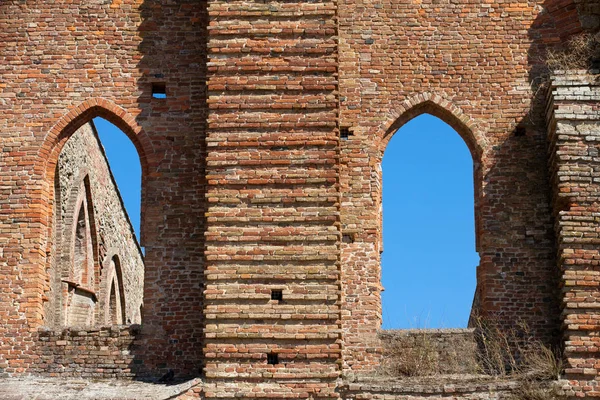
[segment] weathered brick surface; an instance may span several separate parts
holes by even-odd
[[[597,80],[597,75],[591,76],[584,71],[576,72],[554,74],[548,100],[548,130],[550,145],[550,169],[553,179],[555,224],[558,252],[558,266],[561,272],[563,336],[567,363],[565,371],[567,379],[571,381],[573,394],[595,397],[599,396],[598,379],[600,368],[598,356],[600,317],[598,313],[600,302],[600,270],[600,254],[598,248],[600,241],[598,225],[600,221],[600,186],[598,144],[600,137],[600,85]]]
[[[278,398],[337,397],[335,390],[340,353],[339,332],[339,242],[337,168],[337,76],[336,5],[333,1],[280,3],[209,1],[208,54],[208,89],[207,176],[208,220],[206,237],[205,344],[206,398],[227,397],[247,397],[256,392],[256,381],[260,379],[262,392]],[[282,290],[283,301],[271,300],[271,290]],[[268,365],[267,354],[277,354],[280,364]]]
[[[395,130],[419,113],[430,112],[452,125],[470,147],[475,163],[477,246],[481,259],[477,274],[479,312],[496,316],[503,327],[523,318],[538,338],[549,341],[557,336],[559,313],[555,235],[559,241],[559,265],[564,253],[560,244],[567,221],[555,232],[550,202],[552,182],[548,179],[546,129],[541,102],[533,105],[531,84],[539,81],[546,49],[585,29],[594,30],[595,2],[573,1],[514,2],[416,1],[411,3],[386,0],[300,1],[99,0],[66,2],[14,1],[0,2],[0,139],[1,143],[0,198],[0,368],[7,374],[25,373],[37,367],[36,331],[44,322],[44,297],[49,291],[48,271],[54,256],[54,176],[59,153],[70,135],[98,114],[119,126],[137,146],[142,164],[142,244],[146,249],[141,372],[160,376],[171,367],[178,376],[206,373],[206,398],[336,398],[339,375],[372,371],[379,363],[383,348],[376,334],[380,326],[381,174],[379,166],[385,147]],[[568,349],[593,336],[594,310],[571,312],[582,290],[565,291]],[[580,394],[595,375],[593,346],[584,344],[585,352],[570,360],[575,372],[591,378],[572,379]],[[167,99],[152,99],[152,83],[166,86]],[[594,260],[593,250],[583,247],[580,260]],[[592,199],[583,206],[588,220],[596,205]],[[339,128],[350,128],[349,140],[339,141]],[[583,100],[584,106],[597,112],[597,99]],[[267,354],[278,354],[280,364],[268,365]],[[271,300],[271,290],[282,290],[283,300]],[[515,127],[524,127],[525,135],[515,136]],[[585,324],[574,323],[584,314]]]
[[[407,382],[376,379],[360,382],[352,382],[342,386],[341,391],[344,399],[379,400],[424,399],[446,399],[491,400],[511,398],[512,391],[520,383],[507,381],[493,381],[478,379],[453,381],[452,379],[444,379],[439,377],[435,379],[420,379]]]
[[[10,322],[1,324],[0,367],[9,373],[23,372],[30,364],[29,349],[34,339],[30,332],[43,324],[43,295],[48,291],[47,275],[53,244],[54,172],[60,150],[73,132],[98,114],[114,123],[132,139],[140,155],[143,173],[142,192],[142,244],[146,249],[144,337],[146,348],[144,364],[151,373],[162,374],[170,367],[183,374],[196,374],[202,362],[202,294],[204,247],[204,133],[207,109],[205,105],[206,3],[195,1],[126,1],[63,2],[7,1],[0,4],[0,26],[2,91],[0,95],[2,158],[2,182],[0,190],[0,212],[2,288],[0,296],[0,320]],[[166,83],[168,98],[163,100],[151,98],[151,82]]]
[[[381,208],[381,161],[388,142],[398,128],[418,114],[430,113],[450,124],[467,143],[474,160],[476,246],[480,259],[477,276],[479,313],[493,315],[501,325],[509,326],[522,317],[539,337],[548,340],[557,334],[558,312],[553,239],[546,161],[545,126],[538,107],[530,107],[533,94],[531,83],[539,82],[546,47],[560,44],[563,31],[568,29],[568,35],[581,31],[575,3],[569,2],[473,2],[427,1],[409,2],[348,0],[339,3],[340,71],[340,126],[349,128],[352,133],[348,140],[341,142],[340,175],[342,233],[350,237],[341,247],[342,285],[342,330],[344,334],[344,368],[348,371],[367,370],[378,363],[379,352],[368,351],[376,345],[376,334],[381,322],[380,294]],[[527,134],[518,137],[514,134],[517,126],[523,127]]]
[[[474,329],[412,329],[408,330],[383,330],[378,335],[382,343],[382,365],[379,369],[378,374],[395,376],[400,375],[412,375],[419,374],[423,375],[444,374],[475,374],[481,372],[478,361],[477,346],[476,338]]]
[[[35,366],[29,370],[33,373],[57,377],[75,377],[105,379],[109,378],[118,379],[134,378],[135,374],[136,363],[133,348],[136,337],[139,333],[139,324],[129,326],[117,326],[97,328],[67,328],[61,331],[41,329],[37,332],[37,340],[36,354],[40,357]]]

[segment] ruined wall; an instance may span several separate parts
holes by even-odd
[[[481,372],[478,361],[477,352],[478,348],[474,329],[412,329],[408,330],[382,330],[378,336],[382,343],[382,362],[377,370],[380,375],[387,375],[388,377],[437,375],[446,374],[476,374]]]
[[[119,323],[141,323],[140,308],[143,303],[143,290],[144,266],[143,257],[111,172],[103,149],[96,132],[91,124],[86,124],[77,130],[66,143],[59,156],[57,171],[56,193],[58,201],[55,218],[56,229],[55,246],[55,263],[49,275],[55,277],[51,290],[46,294],[49,299],[46,310],[46,327],[61,327],[69,324],[65,315],[67,294],[61,279],[68,279],[73,260],[72,247],[74,224],[73,217],[77,210],[77,199],[83,195],[87,196],[87,202],[91,204],[90,228],[93,232],[93,254],[96,271],[90,283],[91,287],[96,293],[95,316],[93,325],[110,325],[109,308],[111,284],[117,272],[116,268],[120,267],[120,277],[116,280],[121,282],[125,309],[124,313],[125,319]],[[55,319],[49,319],[53,310]],[[118,259],[116,267],[114,256]]]
[[[337,398],[336,380],[339,375],[340,340],[339,321],[339,203],[337,181],[337,76],[336,1],[258,2],[209,0],[208,87],[207,177],[208,219],[207,224],[205,312],[206,398],[271,397],[284,398],[317,396],[321,398]],[[273,290],[282,290],[282,300],[271,300]],[[269,364],[269,357],[275,356],[278,362]],[[257,379],[262,385],[257,394]]]
[[[54,175],[59,153],[70,136],[93,117],[101,115],[121,128],[137,146],[142,164],[142,245],[146,248],[141,369],[158,377],[171,367],[179,377],[203,372],[207,377],[205,397],[337,398],[339,376],[373,370],[380,363],[381,347],[377,334],[380,324],[381,179],[379,164],[389,138],[406,120],[427,111],[452,124],[470,147],[475,163],[479,306],[505,326],[524,318],[536,336],[549,342],[558,336],[560,301],[547,160],[546,125],[540,103],[532,103],[546,48],[581,30],[580,7],[570,1],[460,2],[447,0],[400,2],[387,0],[299,1],[96,0],[81,2],[13,1],[0,2],[0,43],[5,62],[0,65],[0,141],[2,168],[0,178],[0,337],[0,368],[12,375],[28,371],[38,362],[30,353],[37,329],[44,323],[44,305],[50,286],[47,273],[55,258]],[[166,88],[167,99],[151,98],[153,84]],[[340,127],[349,130],[348,140],[339,141]],[[277,354],[279,363],[268,363]]]
[[[349,383],[341,388],[341,393],[344,399],[353,400],[400,400],[408,398],[415,399],[443,399],[490,400],[508,399],[513,398],[513,391],[518,382],[499,382],[473,381],[445,382],[441,383],[437,380],[433,380],[417,382],[392,382],[383,380],[375,381]]]
[[[4,341],[0,354],[0,368],[9,373],[22,372],[31,365],[29,351],[35,339],[31,334],[44,324],[44,306],[49,289],[48,270],[55,256],[53,210],[55,206],[54,175],[59,153],[67,140],[78,128],[96,116],[101,116],[118,126],[136,145],[142,164],[142,245],[146,248],[144,294],[145,368],[148,373],[161,375],[169,368],[195,375],[202,364],[202,306],[204,243],[204,182],[206,107],[205,100],[206,2],[192,0],[187,1],[95,0],[82,2],[22,1],[0,2],[0,51],[2,55],[0,101],[1,184],[0,189],[0,267],[2,276],[0,295],[0,334]],[[167,99],[152,99],[152,81],[166,85]]]
[[[565,369],[565,378],[569,380],[572,388],[571,395],[594,397],[600,395],[599,387],[600,365],[598,354],[600,339],[598,332],[600,325],[598,310],[600,303],[600,253],[599,249],[600,239],[600,189],[599,184],[600,156],[600,82],[597,75],[590,75],[583,71],[558,71],[552,78],[547,107],[550,168],[553,184],[553,209],[555,217],[558,268],[561,274],[562,318],[564,349],[567,362]]]
[[[100,379],[129,379],[134,377],[137,363],[135,359],[134,342],[139,332],[139,326],[132,325],[82,329],[83,328],[70,328],[58,331],[42,329],[37,334],[37,341],[36,354],[41,358],[29,372],[57,377],[70,377]]]
[[[539,337],[550,340],[558,335],[558,294],[547,168],[545,124],[540,107],[531,104],[543,71],[546,49],[561,43],[559,31],[568,25],[571,34],[581,30],[574,5],[566,2],[476,2],[422,1],[412,2],[347,0],[339,3],[340,71],[340,126],[349,128],[351,136],[340,144],[341,232],[353,238],[341,245],[342,283],[342,330],[345,334],[344,367],[348,370],[367,370],[377,363],[377,352],[368,352],[370,347],[377,346],[375,336],[380,324],[381,179],[380,164],[388,142],[397,129],[413,117],[423,113],[433,114],[448,123],[463,137],[473,156],[474,166],[476,234],[480,263],[477,274],[479,312],[489,315],[505,326],[511,326],[515,320],[524,319]]]

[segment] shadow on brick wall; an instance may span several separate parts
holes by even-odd
[[[495,219],[485,220],[486,243],[483,247],[494,251],[481,254],[481,264],[478,282],[485,294],[482,298],[481,309],[498,321],[500,325],[508,327],[515,326],[515,315],[520,317],[534,336],[551,345],[556,345],[560,338],[560,295],[559,272],[556,266],[556,247],[551,206],[552,189],[548,169],[548,150],[545,102],[548,72],[545,61],[548,49],[561,46],[571,35],[581,32],[575,5],[555,0],[548,0],[537,10],[539,14],[528,30],[529,46],[527,59],[515,68],[526,68],[529,76],[527,85],[519,88],[531,102],[524,116],[515,118],[510,132],[492,147],[493,165],[484,177],[484,186],[488,187],[482,206],[494,211]]]
[[[200,375],[202,367],[202,352],[203,312],[202,299],[204,283],[205,178],[206,148],[205,139],[207,112],[206,100],[207,42],[207,2],[194,0],[147,0],[140,6],[142,20],[138,30],[142,40],[139,49],[142,55],[138,67],[142,74],[139,84],[139,104],[142,111],[137,120],[151,139],[155,160],[142,183],[142,244],[146,251],[146,263],[143,313],[141,334],[133,347],[132,367],[138,379],[160,379],[174,381]]]

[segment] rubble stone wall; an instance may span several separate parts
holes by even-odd
[[[431,374],[476,374],[481,372],[478,364],[477,353],[477,344],[474,329],[413,329],[409,330],[389,330],[381,331],[379,335],[383,346],[382,361],[380,372],[396,376],[409,376],[418,374],[422,375]]]
[[[483,380],[478,380],[458,382],[446,381],[442,379],[432,380],[424,380],[413,382],[393,381],[375,380],[361,382],[352,382],[342,388],[342,395],[344,399],[353,400],[380,400],[423,399],[441,399],[488,400],[511,399],[513,395],[513,390],[518,383],[501,381],[491,382]]]

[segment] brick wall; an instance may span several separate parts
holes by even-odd
[[[139,333],[140,325],[119,326],[96,328],[69,328],[59,331],[40,329],[36,336],[37,345],[35,351],[39,358],[35,366],[30,369],[31,373],[40,374],[57,377],[71,377],[101,379],[126,379],[134,377],[137,360],[135,359],[134,342]]]
[[[116,1],[38,2],[5,1],[0,4],[0,39],[2,46],[0,109],[1,170],[0,205],[0,266],[2,277],[0,296],[0,336],[4,339],[0,352],[0,367],[8,373],[24,372],[32,363],[28,355],[34,339],[31,333],[44,323],[44,300],[49,289],[48,268],[52,263],[55,231],[52,219],[55,205],[54,178],[58,156],[65,143],[78,128],[96,116],[101,116],[117,125],[136,144],[142,165],[142,245],[146,248],[144,296],[145,370],[160,377],[168,368],[175,368],[178,374],[197,374],[202,364],[204,225],[204,182],[206,107],[205,97],[206,39],[206,2],[196,1]],[[152,81],[166,85],[167,99],[152,99]]]
[[[587,2],[559,1],[496,3],[437,1],[356,0],[311,2],[125,0],[73,2],[1,1],[0,5],[0,48],[4,61],[0,66],[0,142],[1,146],[0,195],[0,369],[13,375],[35,368],[35,331],[43,324],[56,235],[54,177],[60,152],[72,133],[95,116],[103,116],[124,131],[137,147],[142,163],[142,245],[146,247],[143,326],[140,341],[143,373],[159,376],[172,367],[178,376],[206,373],[206,397],[335,398],[339,374],[376,369],[381,357],[380,322],[381,179],[379,166],[386,144],[394,131],[419,113],[432,113],[452,125],[471,148],[475,167],[479,302],[482,313],[496,316],[502,326],[524,318],[538,338],[549,341],[557,336],[559,313],[555,235],[547,160],[546,126],[541,103],[531,103],[534,87],[543,70],[544,49],[583,29]],[[167,99],[151,98],[153,84],[166,88]],[[349,129],[349,140],[338,141],[340,127]],[[279,355],[279,365],[268,364],[267,355]],[[281,290],[282,300],[271,300],[272,290]]]
[[[569,71],[568,73],[558,72],[552,78],[548,101],[548,131],[550,146],[550,168],[553,184],[553,208],[555,215],[555,227],[558,251],[557,258],[561,277],[563,339],[567,363],[564,377],[569,380],[572,387],[572,394],[591,397],[600,395],[598,380],[600,373],[598,353],[600,319],[598,314],[600,277],[600,254],[598,247],[600,240],[598,225],[600,218],[600,190],[598,177],[600,128],[600,85],[596,75],[590,75],[583,71]]]
[[[337,78],[336,3],[332,1],[271,3],[209,0],[208,57],[208,92],[207,175],[208,221],[206,237],[205,352],[207,386],[205,398],[264,396],[282,398],[309,397],[334,398],[340,353],[339,312],[339,207],[337,169]],[[273,290],[281,291],[282,300],[271,300]],[[268,356],[278,356],[278,364],[269,364]],[[256,381],[261,381],[260,395],[256,393]]]
[[[511,398],[513,389],[518,383],[498,381],[493,383],[482,381],[470,381],[454,382],[450,381],[442,382],[438,379],[429,381],[413,382],[391,382],[387,381],[354,382],[344,385],[341,390],[344,399],[353,400],[398,400],[407,398],[416,399],[443,399],[447,398],[471,400],[491,400]]]
[[[509,326],[521,317],[545,341],[556,337],[558,324],[557,282],[546,154],[545,124],[540,107],[530,103],[542,71],[546,48],[560,43],[558,20],[574,10],[551,0],[537,5],[530,2],[496,3],[436,1],[403,2],[348,0],[339,3],[340,71],[340,126],[349,128],[352,135],[340,144],[341,233],[351,235],[353,239],[341,245],[342,282],[342,330],[344,334],[344,367],[346,371],[368,370],[378,363],[379,352],[368,350],[377,346],[376,332],[380,326],[381,177],[380,166],[387,143],[398,128],[418,114],[431,113],[451,125],[467,143],[474,160],[476,246],[480,259],[477,275],[479,312],[493,316],[502,325]],[[524,136],[515,136],[517,126],[524,128]],[[571,34],[582,28],[570,25]],[[553,13],[544,11],[553,5]]]
[[[381,331],[378,335],[382,343],[382,363],[379,369],[380,373],[395,376],[403,376],[434,374],[475,374],[480,372],[477,356],[477,344],[474,329],[413,329],[409,330],[389,330]]]

